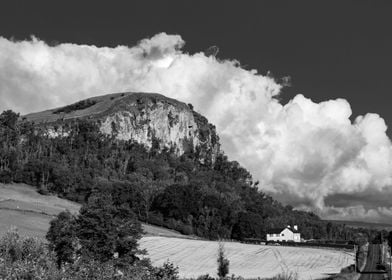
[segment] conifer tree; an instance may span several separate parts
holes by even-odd
[[[226,277],[226,276],[229,272],[229,261],[226,257],[225,255],[224,244],[221,242],[219,242],[218,253],[217,264],[218,262],[218,275],[220,279],[222,279]]]

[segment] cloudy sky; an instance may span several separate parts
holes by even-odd
[[[67,1],[65,5],[50,2],[15,1],[0,8],[0,111],[9,108],[22,113],[37,111],[67,104],[87,97],[119,91],[136,91],[157,92],[190,103],[217,126],[225,152],[250,170],[264,191],[270,192],[281,201],[302,209],[311,209],[325,218],[391,222],[392,216],[392,163],[392,146],[387,128],[392,122],[392,113],[390,109],[392,50],[392,23],[389,15],[391,6],[387,1],[329,1],[324,3],[312,1],[257,1],[234,5],[227,2],[165,1],[126,5],[122,2],[112,5],[86,1],[74,5]]]

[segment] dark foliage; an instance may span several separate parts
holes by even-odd
[[[390,249],[391,248],[392,248],[392,231],[390,231],[387,236],[387,241]],[[392,249],[391,250],[392,253]]]
[[[139,250],[137,242],[141,237],[142,232],[141,225],[132,211],[127,204],[114,205],[111,195],[100,193],[91,196],[86,204],[81,208],[80,213],[77,218],[77,236],[80,243],[81,251],[82,255],[87,256],[91,259],[98,260],[104,262],[110,260],[114,254],[120,263],[132,263],[137,259],[136,255],[144,252]]]
[[[98,125],[92,121],[86,120],[67,121],[56,124],[69,132],[68,136],[53,138],[48,137],[45,126],[36,126],[24,120],[17,122],[18,114],[6,110],[0,116],[0,182],[21,182],[37,186],[41,193],[54,193],[60,196],[77,202],[86,203],[94,193],[105,193],[111,200],[116,209],[123,208],[126,216],[133,211],[139,220],[177,230],[185,234],[193,234],[211,239],[228,238],[243,240],[250,238],[264,239],[266,233],[270,228],[281,227],[291,224],[298,224],[303,238],[319,238],[337,240],[352,240],[360,230],[334,224],[328,225],[312,213],[294,210],[289,206],[284,206],[259,190],[258,182],[253,183],[250,173],[234,161],[229,161],[225,155],[219,155],[214,162],[203,160],[205,156],[191,149],[179,158],[169,149],[160,149],[159,142],[148,151],[144,146],[131,141],[120,141],[100,133]],[[208,121],[200,115],[195,115],[206,127],[200,129],[207,129]],[[110,250],[100,248],[102,255],[109,254]],[[64,258],[68,258],[66,245],[63,252]],[[218,137],[207,133],[204,137]],[[98,253],[91,249],[90,254]],[[370,236],[373,232],[364,232]]]
[[[72,263],[76,257],[77,246],[76,233],[76,219],[70,212],[66,211],[67,212],[62,212],[54,219],[50,223],[50,227],[47,233],[46,237],[49,242],[49,248],[55,252],[58,267],[65,263]]]
[[[114,259],[117,266],[122,268],[140,259],[136,255],[141,255],[145,252],[138,249],[138,241],[141,237],[142,231],[141,225],[132,211],[127,204],[118,205],[114,205],[113,201],[110,194],[98,193],[91,196],[86,204],[82,207],[78,216],[74,216],[67,212],[62,212],[51,222],[47,237],[50,247],[56,254],[58,267],[65,263],[73,263],[77,256],[87,260],[95,260],[103,263]]]
[[[219,243],[218,253],[217,264],[218,264],[217,275],[218,275],[220,279],[224,279],[229,272],[229,261],[225,256],[224,246],[223,243]]]
[[[170,261],[166,261],[163,265],[164,266],[156,268],[154,273],[157,280],[175,280],[179,278],[178,267],[174,266],[174,264],[169,262]]]
[[[80,110],[88,108],[96,104],[96,101],[87,99],[88,100],[83,100],[73,104],[62,107],[52,112],[55,114],[64,113],[69,113],[78,110]]]
[[[208,274],[204,274],[206,275],[202,275],[197,278],[197,280],[214,280],[216,279]]]
[[[110,280],[114,279],[157,280],[178,280],[178,269],[172,264],[168,262],[161,267],[153,267],[148,259],[144,259],[129,263],[120,267],[117,259],[112,259],[104,262],[85,257],[78,258],[72,263],[65,263],[59,268],[56,263],[56,258],[46,244],[37,239],[31,238],[24,238],[19,235],[17,231],[10,231],[0,238],[0,279],[20,279],[27,280],[31,279],[52,280],[80,280],[91,279]]]

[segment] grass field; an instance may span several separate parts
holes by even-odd
[[[71,213],[77,213],[80,208],[79,204],[53,196],[47,196],[39,194],[34,187],[23,184],[0,184],[0,236],[13,227],[17,227],[19,232],[23,235],[32,236],[40,238],[44,238],[49,226],[49,222],[60,212],[68,209]],[[190,238],[189,236],[185,236],[175,231],[151,225],[143,224],[143,230],[146,232],[146,236],[156,236],[169,237]]]
[[[299,279],[319,279],[340,271],[340,269],[353,263],[354,259],[354,255],[352,252],[313,248],[302,248],[278,246],[256,245],[252,245],[235,242],[227,242],[225,245],[225,250],[230,263],[230,274],[240,275],[245,278],[259,278],[272,277],[282,273],[296,273]],[[152,237],[144,237],[141,241],[141,247],[147,250],[154,265],[160,265],[169,260],[179,267],[180,276],[188,278],[192,277],[196,277],[202,274],[209,274],[216,277],[216,263],[218,243],[213,241],[191,240],[176,238]]]
[[[50,220],[60,212],[67,209],[73,213],[78,212],[80,207],[78,204],[53,196],[44,196],[38,193],[35,188],[24,184],[0,184],[0,235],[4,234],[7,231],[13,226],[17,227],[19,232],[23,235],[33,236],[40,238],[44,237],[48,229]]]
[[[227,255],[230,261],[230,272],[247,278],[271,277],[281,273],[293,272],[298,274],[298,279],[318,279],[329,273],[338,273],[340,269],[353,263],[353,254],[349,252],[323,249],[252,245],[230,242],[225,244]],[[0,236],[15,225],[21,234],[43,238],[48,230],[50,220],[58,213],[67,209],[74,213],[78,212],[80,205],[54,196],[46,196],[38,194],[34,187],[22,184],[14,184],[8,185],[0,184]],[[145,224],[143,226],[146,233],[140,242],[142,248],[147,250],[153,264],[160,265],[168,259],[178,266],[181,277],[195,277],[205,273],[216,276],[216,260],[218,244],[217,242],[192,239],[188,236],[184,236],[175,231]]]

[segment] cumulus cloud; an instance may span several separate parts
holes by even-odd
[[[359,115],[352,124],[349,118],[352,113],[349,103],[344,98],[317,103],[299,94],[286,104],[280,104],[277,98],[282,86],[268,75],[259,75],[256,70],[244,70],[236,60],[220,60],[208,52],[189,54],[183,52],[184,41],[181,36],[162,33],[141,41],[134,47],[120,46],[113,48],[71,44],[62,44],[51,46],[36,38],[25,41],[13,41],[0,37],[0,110],[9,108],[24,113],[42,110],[71,103],[84,98],[113,92],[132,91],[157,92],[190,103],[216,125],[225,151],[230,158],[238,161],[251,171],[255,179],[260,180],[262,188],[281,200],[292,204],[297,208],[313,210],[325,217],[336,218],[364,218],[382,221],[392,217],[392,204],[382,198],[391,193],[392,173],[392,145],[386,134],[387,128],[383,119],[375,114]]]

